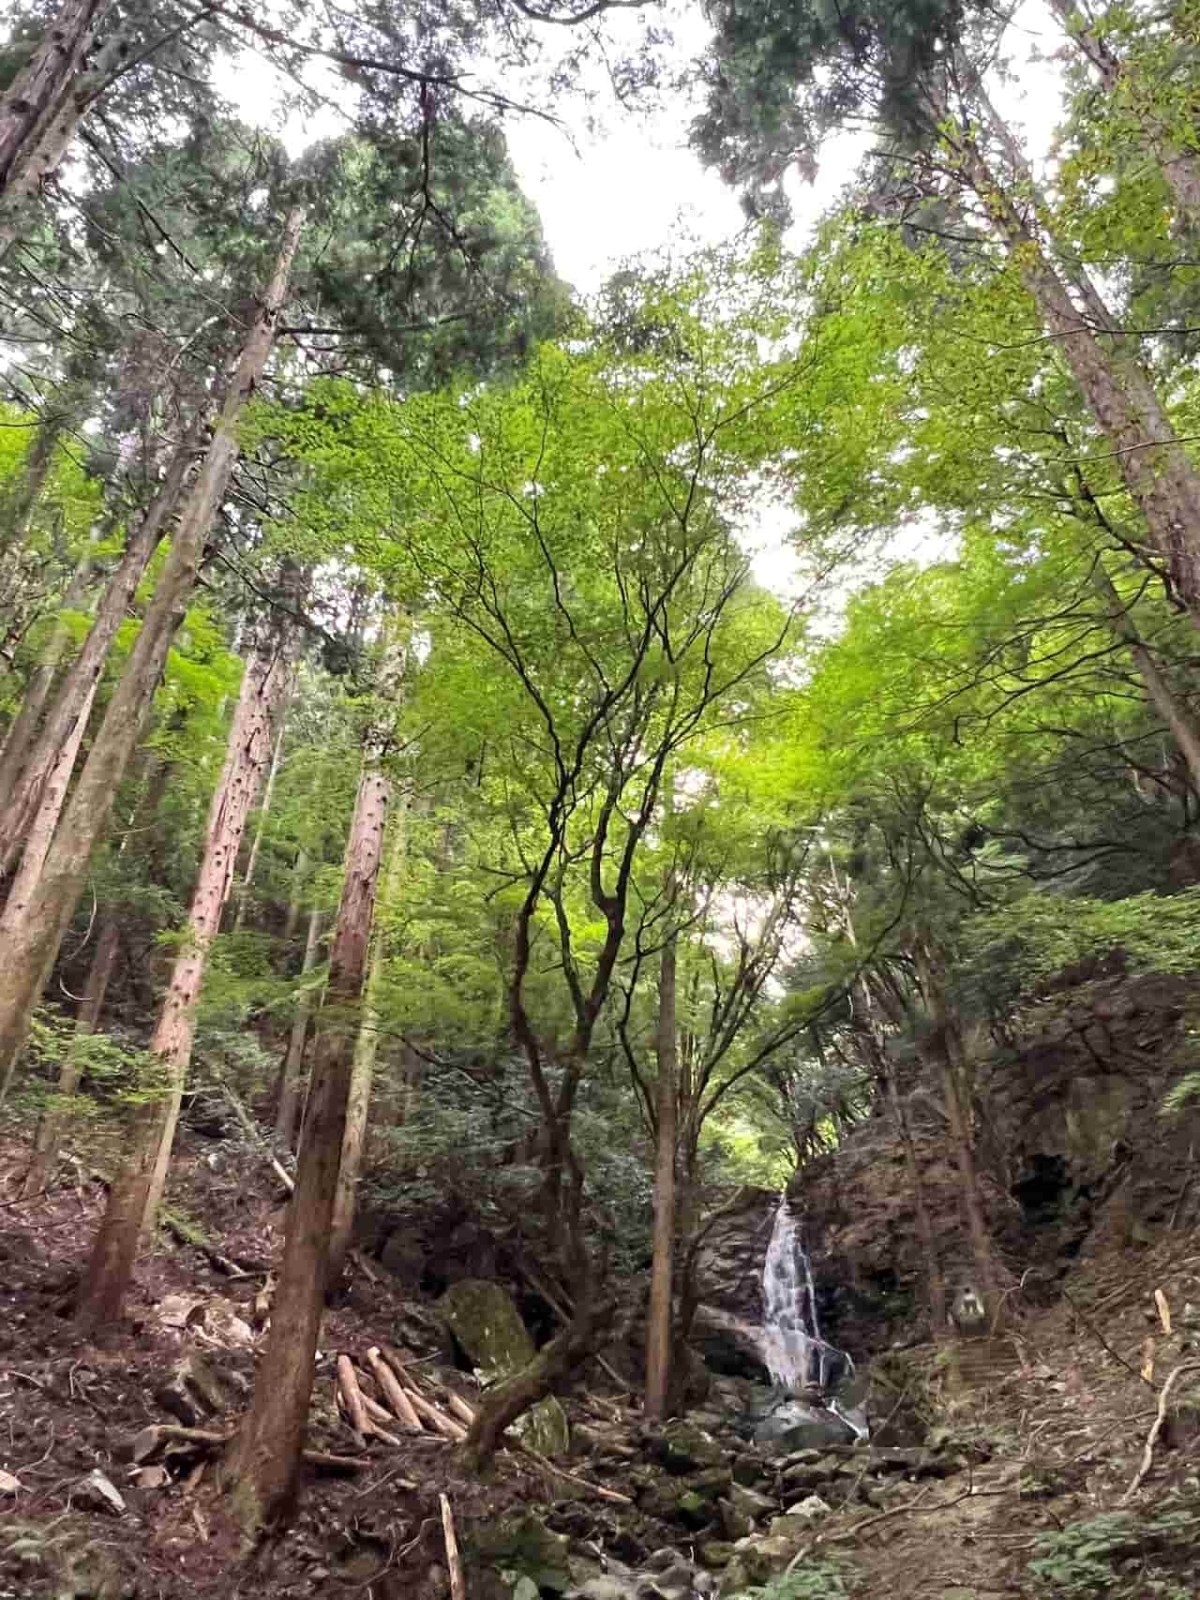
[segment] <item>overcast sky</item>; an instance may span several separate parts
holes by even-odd
[[[581,95],[560,97],[554,108],[564,127],[561,133],[539,118],[512,116],[504,123],[509,146],[523,189],[538,208],[558,272],[582,295],[594,294],[614,269],[643,253],[723,242],[740,232],[745,222],[736,197],[714,172],[705,169],[688,145],[688,129],[699,102],[681,89],[662,94],[651,107],[620,105],[599,63],[584,76]],[[1046,60],[1062,43],[1062,35],[1042,0],[1025,0],[1008,31],[1012,75],[989,86],[1004,112],[1021,129],[1034,159],[1045,159],[1061,108],[1060,71]],[[788,184],[795,220],[789,242],[798,248],[852,177],[866,144],[858,136],[843,136],[825,145],[816,182]],[[249,54],[221,65],[218,84],[248,121],[278,127],[275,105],[282,94],[261,59]],[[746,533],[759,581],[779,592],[793,590],[794,561],[788,544],[789,518],[783,508],[763,506],[755,529]],[[652,14],[669,27],[674,41],[666,56],[667,79],[682,71],[702,50],[708,31],[698,4],[668,0]],[[294,154],[315,139],[345,131],[348,119],[332,111],[310,119],[294,117],[280,131]],[[642,18],[617,10],[605,22],[616,51],[636,37]],[[936,555],[944,541],[914,528],[903,542],[906,555]],[[513,81],[504,85],[517,98],[525,88],[532,103],[545,103],[545,88]],[[330,72],[320,83],[333,100],[345,99],[345,83]]]

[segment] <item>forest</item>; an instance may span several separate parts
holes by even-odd
[[[0,57],[0,1595],[121,1598],[260,1593],[469,1600],[911,1599],[1186,1600],[1200,1591],[1200,1193],[1200,654],[1200,13],[1193,0],[786,0],[477,0],[276,0],[13,0]],[[596,293],[565,281],[508,139],[530,123],[565,147],[560,121],[599,96],[633,118],[685,104],[692,160],[741,200],[738,230],[691,239],[661,194],[661,245],[612,266]],[[804,186],[834,161],[836,198],[814,212]]]

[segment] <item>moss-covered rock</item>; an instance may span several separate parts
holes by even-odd
[[[536,1516],[526,1513],[475,1526],[466,1544],[472,1564],[487,1567],[508,1575],[507,1583],[526,1577],[540,1593],[561,1594],[572,1586],[568,1538],[548,1530]]]
[[[473,1363],[484,1388],[503,1382],[529,1364],[536,1354],[531,1338],[510,1296],[500,1284],[483,1279],[465,1279],[451,1285],[439,1303],[439,1310],[452,1335]],[[549,1397],[530,1409],[516,1424],[514,1430],[530,1447],[547,1456],[565,1455],[570,1445],[569,1427],[561,1404]]]

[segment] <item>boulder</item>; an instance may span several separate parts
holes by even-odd
[[[681,1476],[706,1468],[722,1467],[725,1458],[723,1449],[710,1434],[685,1419],[672,1419],[660,1432],[648,1433],[646,1437],[647,1454],[672,1473]]]
[[[439,1310],[450,1332],[472,1362],[484,1388],[500,1383],[528,1365],[536,1355],[533,1343],[508,1292],[498,1283],[479,1279],[463,1279],[451,1285],[439,1302]],[[531,1448],[548,1457],[567,1453],[571,1441],[565,1413],[557,1400],[548,1396],[524,1414],[513,1429]]]
[[[761,1447],[773,1448],[780,1454],[807,1448],[824,1448],[830,1445],[853,1443],[856,1437],[854,1429],[838,1415],[824,1407],[796,1399],[790,1399],[782,1402],[758,1422],[754,1431],[754,1442]]]
[[[527,1513],[476,1524],[469,1537],[467,1548],[472,1562],[530,1579],[540,1593],[555,1595],[565,1594],[571,1587],[572,1581],[569,1560],[569,1539],[550,1532],[534,1514]]]
[[[200,1426],[208,1419],[222,1413],[231,1405],[233,1398],[224,1382],[198,1353],[192,1352],[176,1363],[167,1377],[153,1392],[156,1402],[186,1427]]]
[[[731,1505],[740,1513],[754,1520],[773,1514],[778,1507],[774,1498],[742,1484],[735,1482],[729,1490],[728,1498]]]

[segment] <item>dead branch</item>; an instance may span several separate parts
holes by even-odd
[[[450,1580],[451,1600],[467,1600],[467,1591],[460,1553],[455,1532],[451,1505],[447,1495],[443,1492],[439,1497],[443,1534]]]
[[[591,1494],[604,1501],[616,1504],[631,1505],[635,1503],[631,1498],[619,1492],[596,1484],[558,1466],[528,1445],[509,1439],[505,1447],[508,1452],[528,1457],[547,1473],[585,1489]]]
[[[1178,1379],[1184,1374],[1200,1367],[1200,1361],[1181,1362],[1170,1372],[1159,1393],[1155,1418],[1147,1436],[1140,1465],[1126,1492],[1118,1503],[1123,1507],[1130,1502],[1151,1469],[1155,1446],[1166,1420],[1170,1395]]]

